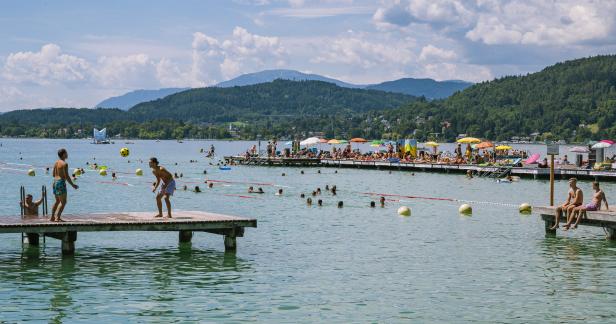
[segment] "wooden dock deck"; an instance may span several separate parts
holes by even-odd
[[[74,243],[77,238],[77,232],[128,231],[179,231],[179,242],[191,242],[193,232],[208,232],[224,236],[225,251],[236,251],[236,238],[243,236],[245,227],[257,227],[257,219],[244,218],[226,215],[197,211],[175,211],[172,219],[162,218],[154,218],[155,212],[128,212],[62,215],[64,222],[50,222],[47,216],[16,216],[0,217],[0,233],[26,233],[25,243],[38,247],[40,235],[58,239],[62,241],[62,253],[66,255],[73,254],[75,249]]]
[[[616,211],[612,210],[602,210],[600,211],[590,211],[586,212],[586,216],[580,220],[579,226],[588,226],[601,227],[605,229],[607,239],[616,240]],[[555,213],[556,207],[545,207],[533,207],[533,212],[539,214],[545,223],[546,234],[551,235],[555,235],[557,231],[550,228],[555,224]],[[560,224],[565,224],[567,219],[561,215],[560,220]]]
[[[330,159],[308,159],[253,157],[247,160],[244,156],[227,156],[223,158],[228,162],[246,165],[273,166],[333,167],[344,168],[372,169],[395,170],[419,172],[456,173],[464,174],[469,170],[480,173],[496,172],[500,167],[492,166],[467,165],[469,164],[456,165],[431,163],[395,162],[383,161],[362,161],[347,159],[338,160]],[[573,177],[580,179],[599,181],[616,181],[616,171],[608,171],[573,168],[556,168],[555,173],[555,179],[566,179]],[[513,167],[510,171],[511,175],[525,178],[542,179],[549,179],[550,168],[524,167]]]

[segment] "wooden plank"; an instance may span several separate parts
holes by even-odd
[[[616,210],[603,210],[599,211],[586,211],[586,217],[580,221],[580,225],[593,226],[616,228]],[[540,214],[543,220],[554,220],[554,218],[556,207],[542,206],[537,207],[533,207],[533,212]],[[561,217],[561,222],[566,221],[565,217]]]
[[[196,211],[175,211],[173,219],[161,218],[153,218],[154,212],[130,212],[63,215],[64,222],[57,223],[48,221],[46,217],[32,217],[22,219],[18,216],[0,217],[0,233],[15,233],[19,232],[38,233],[59,233],[69,231],[177,231],[181,230],[192,231],[203,231],[207,229],[220,229],[242,227],[257,227],[257,219],[253,219]]]

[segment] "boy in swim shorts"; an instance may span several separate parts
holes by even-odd
[[[168,211],[167,217],[172,219],[171,209],[170,196],[172,196],[176,188],[176,184],[174,180],[173,175],[166,169],[160,165],[156,157],[152,157],[150,160],[149,165],[153,172],[156,178],[156,181],[153,186],[152,192],[156,192],[156,190],[161,183],[162,182],[159,193],[157,194],[156,199],[158,210],[158,214],[153,217],[163,217],[162,204],[163,197]]]
[[[52,174],[54,178],[52,186],[56,200],[53,206],[50,221],[54,221],[58,222],[62,221],[61,216],[67,202],[67,190],[66,181],[75,189],[79,187],[73,183],[68,171],[68,165],[65,161],[68,157],[67,150],[63,148],[58,151],[59,159],[55,162]]]

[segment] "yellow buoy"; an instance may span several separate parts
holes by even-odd
[[[77,176],[80,176],[82,173],[80,169],[79,168],[75,168],[73,171],[73,174]]]
[[[531,205],[527,203],[524,203],[519,206],[519,212],[521,213],[528,214],[532,212],[532,207]]]
[[[107,170],[108,168],[109,167],[102,165],[104,166],[99,166],[99,170]]]
[[[471,215],[472,213],[472,207],[468,204],[464,204],[459,207],[459,213],[465,215]]]
[[[129,152],[130,153],[128,148],[125,147],[120,150],[120,155],[123,157],[125,157],[129,156]]]
[[[142,176],[143,174],[143,170],[139,168],[137,170],[136,168],[135,174],[138,176]]]
[[[397,211],[399,215],[404,216],[410,216],[411,214],[411,209],[409,207],[405,206],[401,206]]]
[[[99,175],[104,176],[108,175],[107,174],[107,173],[106,169],[102,169],[99,171]]]
[[[31,176],[35,176],[35,170],[33,169],[29,169],[27,172],[28,175]]]

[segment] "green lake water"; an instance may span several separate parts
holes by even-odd
[[[119,211],[155,211],[154,196],[149,188],[153,179],[145,162],[154,155],[173,172],[184,173],[177,187],[199,185],[205,192],[177,191],[171,202],[176,209],[201,210],[257,218],[258,229],[247,228],[235,254],[225,254],[222,236],[196,232],[191,244],[178,245],[176,232],[153,232],[78,233],[75,257],[61,257],[60,242],[49,237],[40,249],[22,249],[19,234],[0,234],[0,322],[197,322],[341,322],[409,322],[613,322],[616,315],[616,243],[606,241],[600,228],[585,228],[546,238],[543,223],[536,215],[519,215],[516,206],[524,202],[544,206],[548,200],[548,182],[525,179],[513,184],[499,184],[490,179],[468,179],[462,175],[323,168],[278,168],[235,166],[229,171],[221,171],[198,151],[214,143],[219,156],[245,151],[252,143],[245,142],[169,141],[137,141],[133,144],[92,145],[85,141],[53,140],[1,140],[0,155],[1,196],[0,215],[18,214],[19,185],[23,185],[38,198],[41,185],[51,185],[51,177],[43,169],[53,164],[59,147],[67,147],[70,167],[84,167],[88,172],[78,180],[79,190],[69,189],[69,203],[64,213]],[[371,199],[364,192],[461,199],[492,203],[474,203],[472,217],[458,215],[459,202],[413,199],[387,202],[385,208],[368,208]],[[114,182],[86,168],[87,161],[105,165],[118,172],[119,179]],[[298,195],[311,192],[320,186],[324,207],[308,206]],[[233,196],[247,193],[247,182],[258,182],[267,193],[247,198]],[[616,183],[603,183],[609,201],[616,203]],[[556,181],[557,202],[566,194],[566,181]],[[395,213],[401,205],[412,207],[412,217],[400,217]],[[118,150],[125,145],[132,150],[129,158],[121,158]],[[202,182],[205,178],[222,181],[209,190]],[[326,184],[338,186],[336,198],[324,190]],[[33,165],[38,175],[29,178],[25,171]],[[590,196],[590,183],[581,181],[581,187]],[[143,178],[132,174],[137,167],[145,170]],[[285,191],[281,197],[273,194],[281,187]],[[344,201],[344,209],[335,207],[339,200]]]

